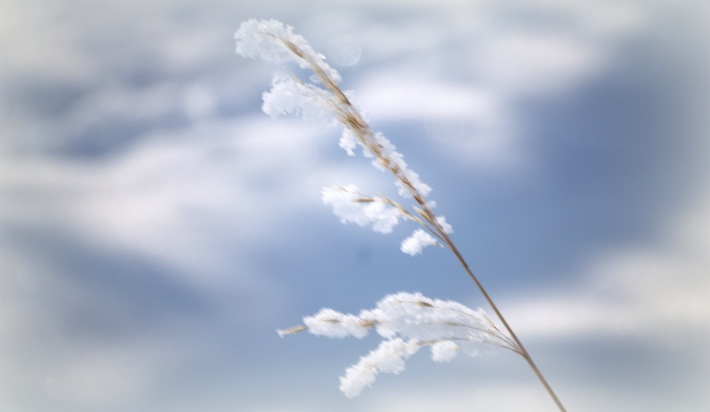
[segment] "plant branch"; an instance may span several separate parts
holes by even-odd
[[[533,360],[531,356],[513,330],[476,275],[473,273],[465,259],[448,235],[442,232],[442,236],[444,237],[446,244],[454,254],[466,272],[476,285],[507,331],[509,333],[518,349],[518,353],[524,358],[557,406],[561,412],[566,412],[565,408],[554,391],[545,378]]]
[[[289,38],[276,33],[266,32],[269,36],[278,41],[299,59],[302,67],[309,66],[325,89],[318,87],[311,87],[311,91],[316,93],[328,105],[339,122],[352,132],[361,146],[374,158],[378,167],[388,171],[394,176],[400,189],[400,193],[415,201],[414,209],[421,218],[415,216],[398,203],[385,200],[390,205],[396,207],[408,218],[414,220],[434,235],[450,249],[465,271],[474,282],[512,339],[511,344],[513,350],[524,358],[561,412],[567,411],[497,306],[449,236],[450,230],[444,222],[438,220],[432,209],[432,204],[428,201],[426,196],[429,188],[419,182],[417,175],[408,170],[402,159],[392,155],[393,147],[389,147],[389,142],[374,133],[367,122],[336,83],[332,70],[308,47],[302,48]],[[296,327],[282,332],[287,334],[302,331],[304,327]],[[374,200],[364,197],[355,201],[366,202]],[[326,89],[331,95],[325,93]],[[321,89],[324,93],[318,93]]]
[[[561,412],[567,411],[537,366],[528,352],[480,281],[470,268],[465,259],[444,229],[438,222],[425,197],[395,163],[390,160],[382,151],[382,146],[376,141],[374,133],[337,84],[316,62],[294,44],[286,39],[280,39],[292,52],[306,61],[324,86],[334,94],[336,100],[332,103],[340,121],[356,135],[361,145],[369,150],[383,167],[391,172],[394,176],[409,192],[420,208],[419,213],[428,224],[423,224],[424,227],[431,230],[430,225],[438,232],[438,236],[454,254],[468,275],[472,279],[511,337],[517,347],[517,352],[524,358],[557,406]]]

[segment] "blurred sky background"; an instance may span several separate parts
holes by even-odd
[[[707,2],[699,0],[497,0],[227,1],[215,0],[0,0],[0,410],[11,412],[227,412],[554,411],[554,406],[523,360],[503,351],[437,364],[420,352],[399,376],[384,375],[353,401],[338,392],[338,376],[379,343],[377,337],[338,341],[303,334],[279,338],[276,332],[325,306],[352,313],[372,306],[384,295],[402,290],[483,307],[481,295],[446,250],[429,249],[415,258],[399,253],[399,243],[414,227],[400,227],[387,236],[340,222],[319,199],[323,185],[355,183],[370,193],[394,193],[390,178],[337,148],[338,132],[290,119],[271,120],[259,110],[274,67],[234,55],[233,31],[247,18],[275,18],[292,25],[331,60],[370,117],[374,128],[389,137],[433,191],[439,212],[454,226],[456,241],[570,411],[710,411],[710,112],[710,61]]]

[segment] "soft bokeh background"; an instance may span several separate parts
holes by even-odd
[[[523,361],[504,351],[437,365],[421,352],[400,376],[383,376],[357,399],[347,400],[337,389],[339,374],[378,344],[376,339],[333,341],[302,334],[281,339],[274,332],[325,306],[348,312],[370,307],[385,294],[404,290],[478,306],[485,302],[445,250],[429,250],[414,259],[397,251],[412,226],[386,236],[340,223],[318,199],[322,185],[354,182],[373,193],[393,191],[389,178],[337,148],[338,132],[291,119],[271,120],[258,110],[273,68],[235,55],[232,34],[247,18],[276,18],[292,25],[330,58],[370,115],[374,128],[386,133],[433,191],[432,196],[455,229],[455,238],[570,411],[710,411],[710,185],[708,5],[700,0],[377,1],[63,0],[0,0],[0,410],[11,412],[209,411],[298,412],[550,411],[555,408]]]

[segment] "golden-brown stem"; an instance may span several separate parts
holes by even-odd
[[[452,252],[460,263],[465,271],[474,282],[513,340],[516,347],[515,352],[520,354],[524,358],[557,406],[561,412],[567,411],[525,348],[480,281],[470,268],[468,264],[445,230],[437,220],[435,215],[427,203],[426,198],[400,169],[383,154],[380,145],[374,137],[374,133],[337,84],[322,68],[297,46],[286,39],[281,39],[292,52],[307,62],[322,83],[335,96],[335,101],[331,102],[340,122],[354,133],[362,145],[370,151],[382,166],[391,172],[394,176],[410,193],[420,208],[419,214],[428,225],[423,225],[441,239]]]
[[[477,286],[492,309],[514,341],[519,350],[518,353],[524,358],[557,406],[561,412],[566,412],[565,408],[554,391],[545,378],[533,360],[531,356],[513,330],[477,277],[470,268],[462,255],[448,235],[442,232],[444,238],[447,245],[454,254],[464,269]]]

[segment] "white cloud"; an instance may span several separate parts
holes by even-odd
[[[317,157],[322,144],[337,145],[337,130],[328,130],[325,135],[299,121],[283,120],[275,123],[264,116],[254,119],[240,119],[222,122],[203,122],[179,132],[146,135],[137,146],[121,155],[100,163],[77,163],[38,157],[18,157],[4,161],[0,166],[0,188],[3,192],[2,220],[37,227],[63,228],[101,245],[135,251],[176,269],[178,273],[201,274],[194,281],[210,283],[224,276],[234,276],[228,262],[233,261],[235,242],[245,245],[278,235],[280,225],[293,225],[292,214],[302,214],[304,209],[325,209],[320,202],[320,189],[327,184],[346,184],[362,174],[352,170],[364,170],[363,187],[374,192],[382,188],[382,176],[375,171],[368,171],[368,161],[355,159],[334,165],[322,164]],[[207,273],[221,275],[211,280]]]
[[[524,363],[520,360],[521,368],[515,368],[516,376],[527,377],[529,380],[500,380],[501,369],[488,373],[480,367],[471,366],[477,359],[470,362],[463,375],[457,375],[459,381],[454,381],[453,377],[444,381],[420,380],[416,382],[419,386],[414,386],[412,382],[404,386],[374,394],[371,401],[366,404],[366,410],[374,412],[386,412],[400,410],[411,412],[423,412],[435,410],[444,410],[454,412],[467,412],[473,410],[481,412],[517,411],[533,412],[554,411],[556,407],[541,385],[531,377],[532,373],[526,374]],[[607,385],[602,387],[589,384],[584,375],[590,371],[582,371],[579,376],[564,378],[558,375],[554,377],[553,387],[567,409],[582,412],[596,412],[602,410],[620,410],[654,412],[660,412],[674,409],[686,411],[700,412],[705,410],[702,403],[697,403],[695,399],[684,399],[671,396],[660,398],[644,389],[642,392],[630,391],[626,385]],[[501,361],[499,356],[495,361],[500,365]],[[404,379],[401,375],[394,379]]]
[[[435,80],[414,72],[399,73],[395,72],[386,72],[377,76],[370,76],[355,92],[370,113],[377,118],[396,119],[420,119],[428,117],[473,115],[484,118],[497,117],[499,102],[496,96],[485,90],[463,87],[459,84],[448,83],[444,80]]]
[[[94,346],[80,347],[76,345],[63,351],[60,359],[55,359],[52,366],[45,370],[44,389],[50,402],[77,410],[96,410],[128,404],[145,398],[160,387],[159,382],[164,378],[159,360],[166,357],[166,346],[152,348],[146,353],[146,348],[134,347],[122,340],[121,346],[111,348],[104,345],[99,348]]]
[[[106,301],[93,295],[90,287],[74,284],[59,274],[67,269],[58,267],[41,256],[18,248],[0,250],[0,342],[4,350],[0,362],[4,389],[3,408],[14,410],[44,410],[48,407],[78,411],[87,411],[125,406],[148,399],[161,389],[169,379],[172,368],[191,360],[190,343],[183,337],[179,342],[165,335],[166,328],[162,327],[140,334],[118,336],[111,340],[93,339],[85,334],[73,332],[78,320],[66,318],[69,308],[91,307],[125,312],[118,302]],[[103,327],[111,328],[110,319],[102,319]]]
[[[501,95],[515,99],[525,95],[546,95],[560,93],[578,85],[598,71],[603,60],[602,53],[606,52],[605,47],[593,44],[587,44],[561,33],[552,34],[523,31],[515,33],[501,33],[486,42],[485,47],[476,54],[473,65],[477,66],[486,83]]]
[[[376,396],[377,400],[367,410],[374,412],[385,412],[399,410],[411,412],[423,412],[437,410],[444,410],[452,412],[463,412],[472,410],[481,412],[512,411],[540,412],[553,410],[554,406],[542,387],[534,386],[535,382],[524,384],[502,383],[494,379],[470,382],[466,386],[460,383],[452,382],[444,386],[433,382],[431,386],[418,388],[417,390],[397,391],[391,391],[387,394]]]
[[[505,312],[520,335],[528,338],[547,339],[592,338],[614,338],[645,339],[673,346],[689,344],[697,337],[710,339],[710,282],[707,276],[710,271],[708,248],[710,244],[710,201],[704,207],[681,216],[668,228],[662,241],[654,246],[627,248],[609,251],[593,259],[582,270],[587,280],[582,289],[565,293],[556,291],[557,295],[546,295],[503,304]],[[690,346],[690,351],[699,349]]]
[[[707,353],[710,336],[710,280],[707,275],[710,271],[710,200],[693,208],[689,208],[667,227],[661,242],[653,246],[613,250],[598,256],[582,269],[587,281],[577,290],[558,289],[548,294],[498,303],[523,343],[535,349],[533,355],[567,408],[580,411],[621,410],[665,411],[673,408],[691,411],[704,411],[702,399],[707,399],[705,387],[710,370]],[[441,409],[450,411],[551,410],[552,402],[521,360],[508,352],[497,355],[481,357],[450,366],[448,379],[442,381],[425,373],[420,377],[396,377],[413,380],[402,384],[382,382],[394,386],[372,393],[368,411],[406,410],[413,412]],[[667,385],[666,389],[656,394],[647,393],[647,380],[657,385]],[[610,372],[638,380],[638,386],[628,385]],[[692,364],[692,368],[666,372],[669,364],[679,365]],[[572,359],[563,349],[573,347],[587,341],[591,345],[569,351],[575,355]],[[461,385],[461,370],[470,370],[471,378]],[[651,355],[651,365],[635,363]],[[511,380],[509,376],[530,377],[522,381]],[[653,369],[658,376],[640,376]],[[591,372],[586,362],[598,362]],[[550,351],[546,345],[554,342],[555,352]],[[496,373],[485,373],[495,367]],[[619,351],[634,351],[620,355]]]
[[[434,146],[446,156],[465,166],[523,175],[529,174],[532,161],[523,150],[524,131],[529,129],[521,120],[521,101],[527,97],[554,98],[576,89],[612,65],[618,51],[616,47],[624,38],[644,28],[645,16],[652,12],[638,5],[583,1],[571,3],[534,1],[508,6],[495,2],[454,2],[439,9],[427,21],[376,22],[361,36],[364,60],[373,56],[388,64],[373,70],[354,89],[355,94],[375,121],[415,122],[441,143]],[[447,31],[433,23],[443,16],[447,17]]]
[[[60,12],[51,4],[43,4],[43,7],[28,7],[10,2],[3,7],[4,11],[0,17],[0,49],[1,53],[2,75],[22,73],[33,75],[41,72],[51,77],[79,80],[90,74],[95,67],[85,53],[75,47],[76,33],[72,30],[68,30],[57,17]],[[46,66],[51,61],[51,67]]]

